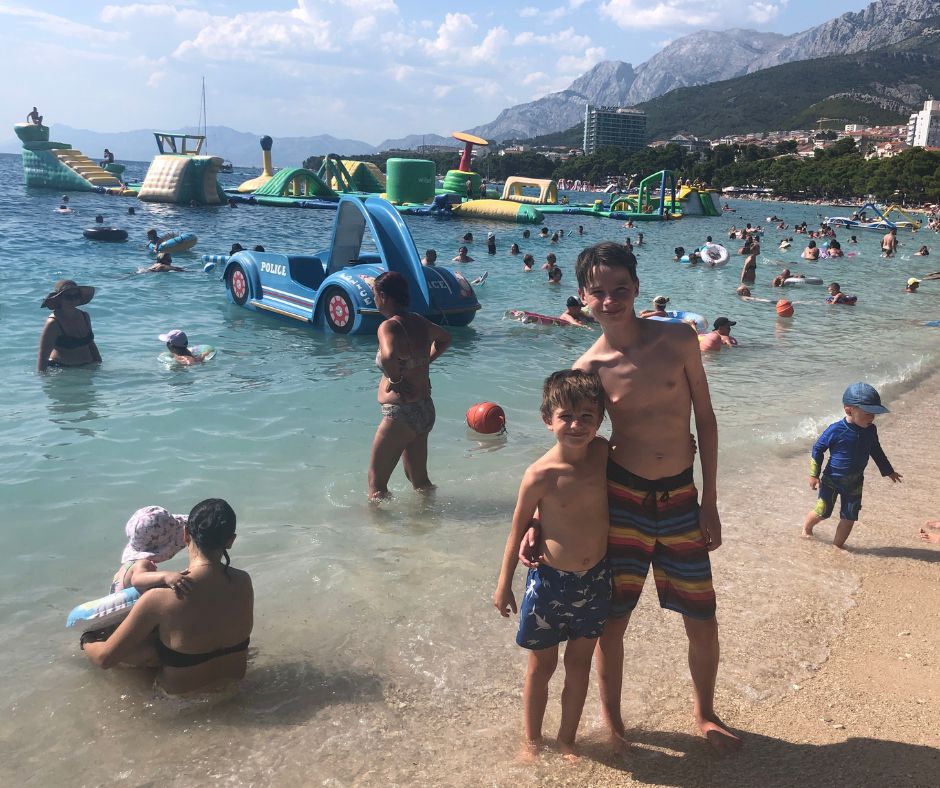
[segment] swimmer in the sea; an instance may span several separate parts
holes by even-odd
[[[191,365],[204,362],[207,353],[193,353],[189,348],[187,335],[181,330],[173,330],[159,336],[159,340],[165,342],[167,350],[172,354],[174,360],[179,363],[185,365]]]
[[[162,252],[157,255],[156,262],[151,266],[139,272],[141,273],[152,272],[182,272],[186,270],[181,267],[173,265],[171,255],[166,252]]]

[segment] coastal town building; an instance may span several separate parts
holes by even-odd
[[[645,112],[631,108],[587,105],[585,109],[584,134],[584,155],[591,155],[601,148],[611,146],[631,151],[641,150],[647,143],[647,134],[646,130],[647,120]]]
[[[930,99],[924,102],[922,111],[911,114],[907,127],[907,144],[912,147],[935,147],[940,146],[940,101]]]

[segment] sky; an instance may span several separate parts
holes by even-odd
[[[93,0],[0,2],[0,101],[12,126],[36,104],[48,122],[101,132],[196,126],[200,113],[202,76],[206,81],[208,123],[276,137],[326,134],[374,143],[412,133],[450,133],[494,120],[500,110],[564,88],[601,60],[622,60],[638,66],[673,40],[701,29],[722,30],[737,27],[790,34],[867,6],[866,0],[553,0],[549,2],[488,0],[460,3],[449,0],[186,0],[171,2],[104,3]]]

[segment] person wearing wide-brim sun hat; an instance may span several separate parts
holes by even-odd
[[[42,373],[49,367],[78,366],[101,362],[101,357],[94,340],[90,315],[77,308],[91,301],[95,293],[95,287],[76,284],[73,280],[60,280],[42,302],[40,306],[53,311],[47,319],[41,334],[37,365],[37,370]]]

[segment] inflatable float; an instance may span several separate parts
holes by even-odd
[[[208,361],[215,357],[217,351],[213,346],[205,344],[200,344],[188,346],[192,356],[202,362]],[[178,362],[178,356],[167,350],[165,350],[158,355],[158,359],[163,363],[167,365],[172,365]]]
[[[784,285],[789,286],[812,285],[823,285],[823,279],[817,276],[800,276],[798,277],[790,277],[784,280]]]
[[[83,235],[86,239],[98,241],[115,242],[127,241],[128,236],[128,232],[122,229],[110,227],[97,226],[83,230]]]
[[[523,323],[530,324],[561,326],[571,326],[573,324],[556,317],[523,310],[507,310],[506,317]]]
[[[853,306],[857,304],[858,297],[853,295],[846,295],[842,293],[840,294],[844,296],[840,301],[835,301],[833,296],[831,295],[826,298],[826,303],[832,305],[840,305]]]
[[[681,310],[668,310],[666,313],[667,317],[655,316],[651,316],[645,319],[657,320],[663,322],[681,323],[690,325],[695,329],[697,333],[703,333],[708,331],[707,322],[703,316],[697,313]]]
[[[148,243],[148,249],[153,253],[167,252],[178,253],[190,250],[195,246],[198,241],[197,236],[191,232],[184,232],[160,241],[157,245],[152,242]]]
[[[128,614],[133,606],[140,597],[140,593],[135,588],[130,587],[98,599],[83,603],[75,607],[69,614],[67,618],[66,627],[75,628],[83,632],[100,630],[120,623]]]
[[[730,254],[727,248],[718,243],[705,243],[699,250],[703,263],[709,266],[716,267],[727,264],[730,258]]]

